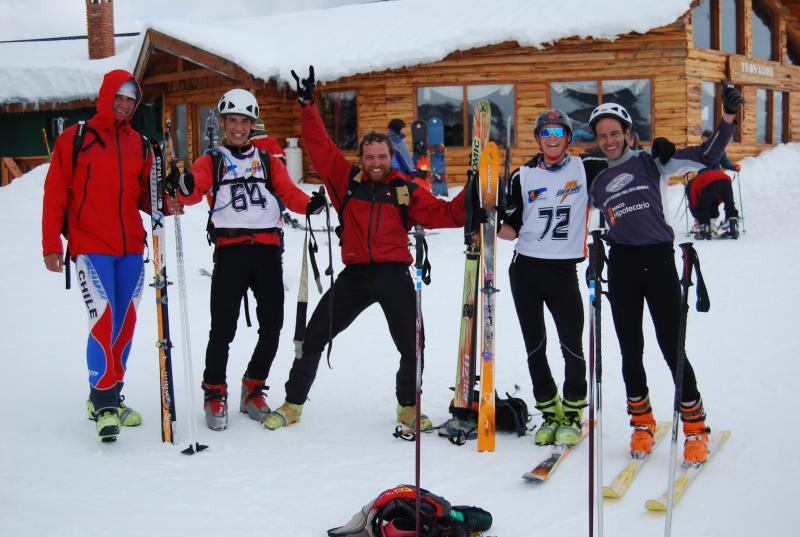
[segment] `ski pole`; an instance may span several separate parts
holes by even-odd
[[[737,184],[737,188],[739,196],[739,211],[740,217],[742,224],[742,233],[746,232],[745,231],[745,223],[743,209],[743,202],[741,188],[741,182],[738,171],[735,172],[735,180]]]
[[[415,327],[416,371],[416,395],[415,442],[415,484],[416,492],[415,503],[416,535],[421,536],[420,514],[421,504],[420,481],[421,453],[421,430],[420,426],[421,414],[422,370],[422,348],[423,328],[421,298],[422,294],[423,272],[425,254],[424,231],[421,225],[414,225],[414,231],[416,256],[415,261],[416,322]]]
[[[180,215],[174,215],[175,229],[176,254],[181,317],[182,353],[184,361],[184,373],[186,385],[188,420],[189,424],[189,446],[181,452],[185,455],[190,455],[207,449],[208,445],[202,445],[197,442],[196,423],[192,416],[194,406],[193,389],[194,385],[192,367],[191,346],[189,332],[187,295],[186,286]],[[170,160],[170,168],[173,172],[177,172],[177,162],[171,135],[171,120],[167,119],[165,137],[165,143],[169,150]]]
[[[597,509],[597,535],[603,537],[602,476],[602,364],[601,341],[601,320],[602,276],[605,254],[602,242],[602,229],[592,230],[591,258],[589,266],[588,284],[590,293],[589,297],[591,309],[590,324],[590,350],[589,367],[590,386],[589,421],[589,536],[594,535],[594,510]]]
[[[688,310],[688,301],[689,287],[693,286],[692,277],[693,262],[697,255],[693,248],[692,243],[680,243],[683,257],[683,269],[680,283],[682,290],[678,331],[678,345],[675,369],[675,390],[673,412],[668,489],[667,494],[667,507],[664,537],[670,537],[675,487],[674,481],[677,467],[677,444],[683,381],[683,377],[685,357],[685,345]]]
[[[47,153],[48,157],[48,161],[51,157],[51,151],[46,131],[43,127],[42,132],[43,138]]]

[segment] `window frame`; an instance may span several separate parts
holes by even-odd
[[[513,124],[511,136],[515,143],[510,144],[510,148],[515,149],[519,142],[518,132],[519,116],[518,112],[519,108],[518,89],[518,85],[516,81],[503,79],[490,81],[484,80],[474,80],[458,81],[454,83],[436,82],[424,82],[413,85],[414,105],[414,114],[418,115],[419,105],[419,90],[424,88],[447,87],[453,87],[460,86],[462,90],[462,122],[464,130],[463,133],[463,145],[445,146],[452,148],[467,148],[471,147],[472,141],[468,135],[471,126],[468,122],[470,112],[469,107],[468,93],[467,90],[469,86],[492,86],[512,85],[514,94],[513,103]]]
[[[720,0],[704,0],[710,2],[710,32],[711,48],[694,47],[694,9],[696,5],[692,5],[692,21],[693,29],[691,43],[693,49],[708,51],[728,55],[735,54],[742,55],[746,55],[745,46],[745,4],[744,0],[736,0],[736,7],[735,12],[736,26],[735,30],[736,40],[736,49],[734,52],[722,51],[722,14]],[[698,6],[703,0],[697,1]]]
[[[593,79],[589,78],[570,78],[546,79],[547,109],[552,108],[551,97],[551,83],[584,82],[597,82],[598,91],[596,104],[595,106],[602,104],[603,86],[604,81],[645,80],[649,81],[650,95],[650,125],[651,131],[649,140],[642,140],[647,143],[651,143],[655,137],[655,111],[654,88],[654,76],[648,76],[640,77],[634,76],[621,76],[616,76]],[[570,142],[572,146],[587,147],[596,145],[596,139],[589,141]]]

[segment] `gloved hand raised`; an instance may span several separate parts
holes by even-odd
[[[165,189],[170,195],[174,196],[178,193],[184,196],[189,196],[195,190],[195,181],[192,173],[189,170],[181,174],[176,165],[172,169],[165,179]]]
[[[655,160],[655,158],[659,159],[662,165],[667,163],[673,156],[676,150],[675,144],[663,137],[654,138],[651,149],[651,155]]]
[[[310,200],[307,205],[306,210],[306,215],[313,215],[320,214],[326,205],[327,201],[322,187],[320,190],[312,193]]]
[[[732,85],[723,80],[722,83],[723,90],[722,99],[724,113],[736,115],[739,110],[743,102],[743,98],[740,92]]]
[[[314,98],[315,78],[313,65],[309,67],[309,74],[307,78],[301,79],[294,70],[291,70],[291,74],[296,82],[296,94],[301,105],[305,105],[313,102]]]

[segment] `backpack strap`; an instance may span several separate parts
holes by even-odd
[[[77,130],[73,142],[73,147],[71,157],[71,171],[70,180],[67,191],[68,200],[67,206],[68,208],[71,202],[73,175],[74,175],[77,159],[82,147],[85,135],[86,127],[86,121],[78,121]],[[65,273],[65,288],[69,290],[71,287],[71,277],[70,254],[68,236],[68,215],[65,211],[62,229],[62,234],[67,242],[64,259]]]
[[[208,245],[213,245],[217,237],[223,236],[228,237],[236,237],[244,234],[248,234],[272,231],[278,230],[280,228],[249,229],[245,230],[235,229],[230,229],[226,231],[217,231],[213,224],[211,217],[215,210],[217,193],[222,185],[237,182],[247,182],[247,179],[222,180],[228,170],[225,164],[225,155],[217,148],[205,151],[210,155],[212,163],[212,172],[211,207],[208,213],[207,228],[206,226]],[[272,183],[270,164],[270,154],[264,150],[257,148],[259,159],[264,176],[263,181],[267,190],[274,195],[274,189]]]

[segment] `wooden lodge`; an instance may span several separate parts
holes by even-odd
[[[594,147],[587,121],[591,108],[604,101],[623,103],[634,118],[636,131],[645,146],[655,137],[665,136],[680,146],[700,143],[701,131],[714,128],[721,114],[721,81],[726,79],[741,89],[745,101],[728,155],[734,160],[759,153],[781,142],[800,141],[800,0],[695,0],[688,12],[672,23],[641,34],[630,33],[613,40],[567,38],[541,48],[523,47],[513,41],[451,53],[441,61],[404,68],[359,74],[318,85],[318,98],[328,130],[348,157],[356,158],[356,141],[369,130],[385,131],[390,118],[402,118],[409,126],[414,120],[440,116],[445,122],[448,177],[457,183],[464,180],[471,134],[471,111],[475,101],[485,97],[493,103],[493,139],[503,144],[509,127],[514,166],[519,166],[538,151],[532,129],[537,114],[553,106],[565,110],[574,121],[573,152],[580,153]],[[208,127],[216,121],[215,105],[224,90],[239,86],[256,91],[267,131],[284,145],[287,138],[302,138],[293,88],[257,78],[235,63],[166,34],[149,29],[134,69],[145,90],[145,99],[175,125],[179,158],[194,159],[209,145]]]

